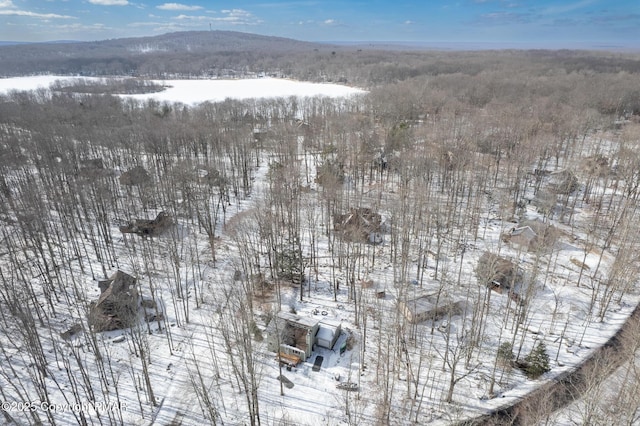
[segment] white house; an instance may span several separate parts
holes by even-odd
[[[316,342],[316,338],[319,328],[319,321],[310,317],[304,317],[291,313],[281,311],[268,327],[268,347],[270,351],[278,352],[278,341],[280,345],[279,351],[285,354],[298,356],[301,361],[305,361],[312,353],[313,346]],[[278,334],[274,333],[277,325]]]

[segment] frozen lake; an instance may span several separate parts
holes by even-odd
[[[366,90],[337,84],[305,82],[285,79],[269,78],[254,78],[248,79],[152,80],[156,83],[168,86],[163,92],[120,96],[141,100],[155,99],[161,102],[178,102],[186,104],[196,104],[208,101],[215,102],[227,99],[284,98],[293,96],[304,97],[324,96],[334,98],[342,98],[365,93]],[[42,88],[46,89],[57,80],[70,81],[77,79],[100,81],[101,78],[86,77],[52,76],[41,76],[17,77],[0,79],[0,93],[7,93],[12,90],[27,91]]]

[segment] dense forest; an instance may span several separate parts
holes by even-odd
[[[191,424],[205,420],[212,424],[357,424],[456,423],[496,408],[498,397],[561,372],[569,360],[586,358],[605,339],[640,300],[638,247],[640,170],[640,58],[634,55],[574,51],[402,52],[322,45],[235,33],[200,32],[89,43],[0,47],[0,73],[6,76],[47,73],[136,78],[135,85],[108,80],[92,89],[76,86],[0,94],[0,399],[14,405],[0,413],[8,424]],[[254,76],[257,72],[310,81],[338,82],[367,88],[368,94],[348,99],[306,98],[234,100],[190,106],[119,98],[123,90],[157,90],[151,79]],[[638,333],[632,332],[617,351],[606,354],[575,391],[585,402],[574,410],[584,424],[608,424],[613,412],[622,425],[639,422]],[[345,350],[332,377],[309,380],[310,367],[282,365],[266,344],[281,312],[305,317],[326,316],[341,320]],[[553,422],[551,404],[520,411],[509,423]],[[626,372],[617,393],[598,385],[615,365]],[[434,309],[417,319],[410,306],[423,296]],[[133,304],[106,297],[117,292],[113,282],[121,282]],[[536,235],[523,242],[514,231],[527,228]],[[336,389],[322,387],[334,381],[343,385]]]
[[[606,52],[533,50],[527,51],[508,50],[484,52],[476,52],[401,50],[384,50],[369,44],[344,46],[303,42],[290,39],[226,31],[200,31],[168,34],[152,37],[50,44],[40,43],[0,46],[0,76],[16,76],[48,73],[66,75],[99,76],[136,76],[160,78],[192,78],[213,77],[265,72],[310,81],[335,81],[364,86],[392,83],[422,76],[455,75],[474,76],[489,69],[525,73],[519,75],[594,74],[639,73],[640,67],[637,56]]]

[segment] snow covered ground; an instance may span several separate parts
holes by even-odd
[[[283,291],[282,308],[293,307],[299,315],[313,317],[325,311],[328,319],[341,322],[344,333],[332,351],[319,348],[309,360],[282,374],[294,385],[280,395],[279,369],[273,355],[256,343],[260,379],[259,394],[263,424],[338,425],[350,423],[350,415],[366,424],[376,424],[377,402],[385,380],[396,387],[392,403],[396,413],[414,413],[418,421],[445,424],[518,400],[539,384],[577,365],[622,324],[639,297],[631,293],[623,302],[613,304],[604,319],[596,321],[586,313],[599,277],[584,276],[581,288],[574,284],[584,269],[605,274],[612,261],[610,254],[591,250],[586,233],[555,222],[564,233],[555,251],[541,259],[501,242],[500,236],[511,224],[497,217],[494,203],[488,202],[482,220],[482,236],[472,243],[477,247],[462,257],[456,245],[448,244],[449,252],[442,253],[441,268],[449,274],[449,286],[458,270],[465,278],[458,289],[476,299],[485,296],[476,282],[474,269],[483,249],[492,249],[519,260],[523,266],[552,270],[546,283],[536,282],[535,297],[526,323],[516,327],[514,307],[505,295],[494,295],[488,304],[484,349],[468,364],[477,368],[455,386],[454,404],[442,403],[449,383],[442,355],[453,350],[445,340],[445,334],[461,340],[466,325],[459,315],[452,316],[450,325],[438,320],[434,334],[430,322],[415,326],[415,341],[407,346],[407,364],[415,363],[415,377],[409,378],[402,366],[389,375],[375,364],[381,359],[397,359],[384,351],[395,349],[397,304],[404,292],[423,291],[411,282],[408,288],[395,282],[394,266],[389,261],[390,241],[367,249],[379,252],[376,267],[366,271],[367,276],[387,292],[383,299],[374,298],[373,290],[363,291],[363,306],[372,312],[366,351],[357,343],[363,338],[345,284],[334,301],[332,266],[328,260],[320,265],[317,279],[311,278],[311,296],[300,302],[295,288]],[[152,361],[149,367],[158,407],[137,407],[138,395],[145,392],[137,357],[128,332],[101,333],[98,341],[118,375],[120,399],[128,402],[123,424],[194,424],[201,421],[203,408],[193,389],[198,387],[195,371],[208,380],[209,393],[217,399],[216,407],[225,424],[244,424],[245,397],[232,374],[220,375],[220,371],[231,369],[224,343],[216,332],[221,326],[221,292],[229,287],[241,256],[232,239],[220,228],[219,263],[204,268],[202,276],[190,275],[188,261],[181,274],[191,293],[187,297],[192,305],[194,288],[202,288],[205,302],[199,309],[191,308],[189,323],[183,320],[179,304],[171,306],[172,284],[168,282],[153,283],[165,299],[165,313],[169,330],[153,328],[146,338]],[[331,96],[342,97],[363,93],[361,89],[267,78],[248,80],[179,80],[160,82],[171,87],[162,92],[130,97],[188,104],[234,98]],[[495,348],[509,336],[524,342],[523,353],[528,352],[537,340],[545,340],[553,370],[538,381],[528,381],[519,370],[508,371],[494,389],[499,398],[488,399],[487,382],[492,373]],[[254,209],[265,189],[269,163],[265,158],[254,171],[256,187],[249,199],[235,200],[226,218]],[[64,77],[44,76],[0,80],[0,91],[41,89]],[[142,271],[147,267],[131,247],[143,248],[145,243],[122,240],[116,244],[123,270]],[[191,244],[206,254],[206,240],[193,229],[188,230],[180,252],[187,252]],[[169,257],[171,243],[160,238],[147,248],[157,260]],[[436,290],[444,280],[434,279],[434,257],[430,257],[423,290]],[[154,275],[172,277],[171,262],[158,262]],[[361,392],[336,390],[338,380],[359,383]],[[341,355],[337,350],[350,334],[356,337],[355,348]],[[88,301],[98,296],[95,283],[86,279],[84,293]],[[592,216],[592,206],[578,202],[575,216]],[[380,198],[389,211],[398,199],[387,190]],[[413,391],[419,398],[409,399],[402,390],[410,380],[415,380]],[[529,220],[540,216],[532,205],[525,210]],[[321,252],[329,250],[327,238],[316,241]],[[324,358],[320,371],[312,370],[317,355]],[[59,419],[72,423],[73,415],[61,413]],[[409,418],[392,419],[391,424],[406,424]],[[92,355],[82,352],[90,365]],[[411,261],[412,275],[418,261]],[[78,353],[83,342],[77,337]],[[110,233],[120,235],[116,227]]]
[[[163,102],[187,104],[191,105],[208,101],[213,102],[222,101],[226,99],[283,98],[294,96],[302,98],[306,97],[323,96],[337,98],[366,93],[364,90],[337,84],[315,83],[265,77],[249,79],[215,79],[207,80],[203,79],[185,80],[152,80],[156,83],[167,87],[163,92],[133,95],[121,95],[125,97],[140,100],[154,99]],[[0,94],[13,90],[23,91],[39,89],[46,89],[56,81],[73,81],[72,77],[65,76],[45,75],[43,76],[17,77],[0,79]],[[101,78],[87,77],[81,79],[99,82]]]

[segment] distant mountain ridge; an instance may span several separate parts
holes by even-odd
[[[11,44],[0,45],[0,75],[10,76],[39,73],[50,73],[92,75],[130,75],[134,74],[155,75],[164,73],[181,74],[198,73],[204,71],[214,73],[218,70],[226,68],[233,69],[250,65],[267,67],[274,64],[272,60],[298,53],[316,51],[320,49],[337,49],[338,47],[318,43],[306,42],[285,38],[230,31],[192,31],[170,33],[156,36],[114,39],[86,42],[58,42]]]
[[[8,41],[4,41],[0,40],[0,46],[17,45],[40,44],[51,44],[74,43],[80,43],[80,41],[74,40],[55,40],[42,42]]]
[[[27,42],[9,41],[0,41],[0,46],[17,45],[31,44],[29,43],[31,42]]]
[[[215,51],[246,51],[259,50],[264,48],[281,50],[286,49],[307,49],[317,47],[320,43],[305,42],[287,38],[231,31],[216,31],[191,31],[170,33],[156,36],[116,39],[97,42],[111,47],[124,46],[135,46],[141,44],[150,44],[169,49],[179,50],[187,47],[192,50],[210,52]]]

